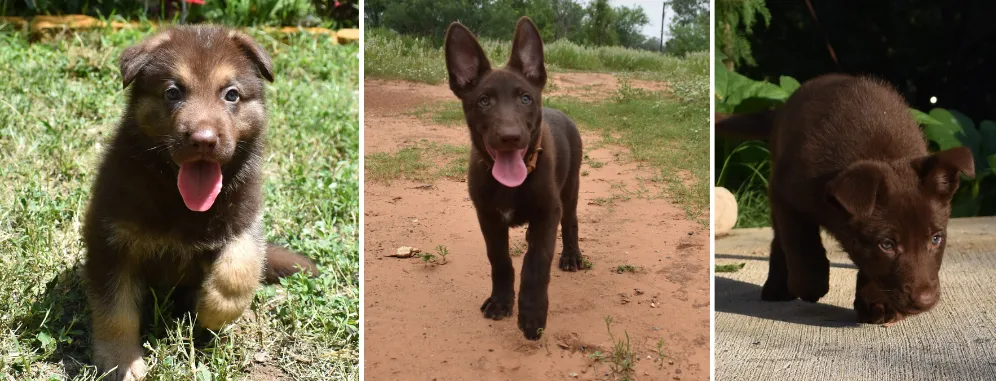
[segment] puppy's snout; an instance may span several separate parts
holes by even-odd
[[[217,145],[219,140],[217,133],[213,130],[209,129],[201,129],[190,134],[188,141],[190,145],[196,152],[204,154],[212,152]]]
[[[519,146],[521,139],[521,134],[517,131],[506,130],[499,133],[499,139],[501,144],[507,146]]]
[[[926,310],[931,308],[938,302],[940,295],[939,290],[935,287],[928,287],[916,291],[913,296],[913,303],[916,308],[922,310]]]

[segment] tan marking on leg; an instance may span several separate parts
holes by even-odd
[[[91,291],[88,295],[92,312],[92,350],[94,363],[102,373],[114,370],[109,376],[108,380],[143,380],[147,372],[147,367],[142,357],[143,353],[140,341],[140,313],[139,308],[141,293],[138,285],[128,274],[120,274],[113,296],[95,295]]]
[[[224,247],[216,260],[208,270],[206,278],[198,295],[197,318],[201,326],[215,330],[238,318],[250,304],[259,285],[265,258],[265,244],[254,228],[237,238]]]

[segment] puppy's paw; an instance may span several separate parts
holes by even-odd
[[[578,252],[573,253],[565,251],[562,254],[560,258],[559,267],[562,271],[567,271],[572,272],[584,269],[583,256]]]
[[[100,374],[107,373],[107,377],[103,380],[120,381],[137,381],[144,380],[148,372],[147,366],[142,358],[140,349],[129,351],[118,348],[110,348],[96,344],[94,348],[96,365]]]
[[[829,290],[829,260],[823,259],[820,263],[812,264],[801,271],[798,269],[790,269],[788,276],[788,288],[790,292],[804,301],[814,303],[827,294]]]
[[[512,300],[501,300],[493,296],[486,299],[482,306],[480,308],[486,318],[497,320],[503,319],[512,315]]]
[[[774,302],[785,301],[791,301],[797,299],[796,295],[791,292],[788,287],[786,282],[768,279],[763,286],[761,292],[761,299],[764,301]]]
[[[527,340],[536,340],[540,339],[545,329],[547,315],[546,311],[532,311],[526,310],[524,311],[520,309],[520,312],[518,316],[518,326]]]

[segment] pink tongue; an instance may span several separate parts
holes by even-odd
[[[188,162],[183,163],[180,167],[177,184],[180,193],[186,206],[191,210],[200,212],[207,211],[213,204],[222,187],[222,175],[219,163],[203,160]]]
[[[492,169],[492,174],[494,178],[502,184],[508,187],[517,187],[523,183],[527,176],[527,169],[523,158],[525,149],[510,151],[491,151],[492,156],[494,157],[495,163]]]

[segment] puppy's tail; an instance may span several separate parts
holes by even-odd
[[[716,124],[715,129],[717,135],[721,135],[744,139],[753,139],[766,140],[770,138],[774,124],[775,110],[767,110],[748,114],[736,114],[736,115],[717,113],[715,115]]]
[[[264,279],[267,284],[273,284],[278,283],[280,278],[289,276],[301,271],[308,271],[312,277],[318,276],[320,273],[316,265],[311,259],[282,247],[271,244],[267,244],[266,255],[266,264],[264,274]]]

